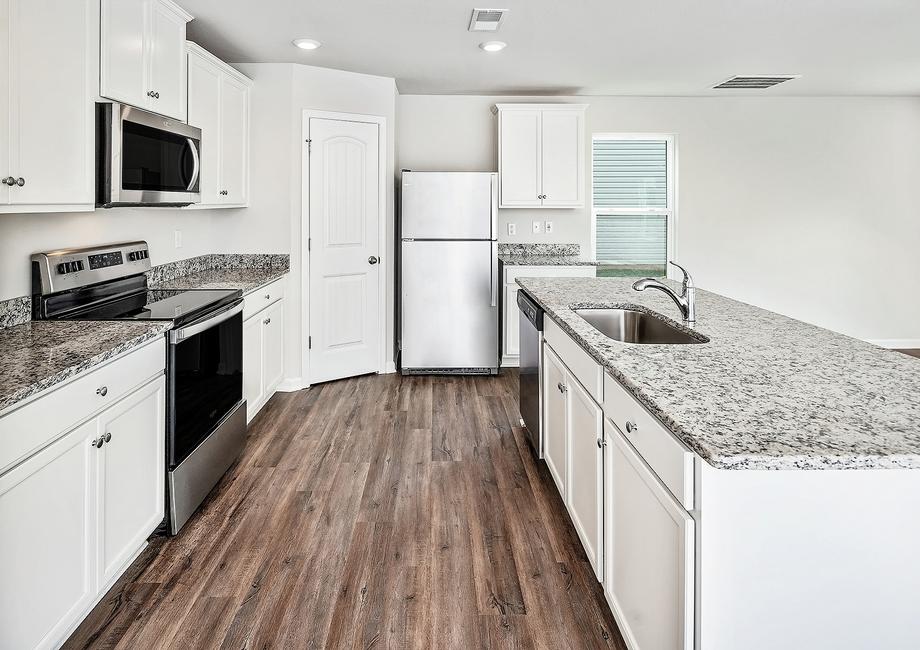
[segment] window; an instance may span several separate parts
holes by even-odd
[[[674,253],[674,138],[666,135],[612,134],[595,134],[592,139],[592,161],[593,187],[592,208],[596,257],[602,264],[598,269],[598,276],[666,276],[667,261]]]

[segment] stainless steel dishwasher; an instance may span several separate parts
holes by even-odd
[[[541,364],[544,310],[522,290],[517,291],[517,301],[519,309],[520,352],[519,383],[519,396],[521,419],[528,439],[538,458],[543,456],[541,416],[540,418],[542,397]]]

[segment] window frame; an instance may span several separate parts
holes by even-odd
[[[678,214],[677,190],[678,186],[677,135],[661,133],[592,133],[591,140],[590,195],[590,245],[592,257],[597,257],[597,215],[626,215],[649,214],[665,215],[667,219],[667,243],[666,260],[677,260],[677,242]],[[657,140],[666,142],[667,170],[666,180],[667,184],[667,208],[638,207],[634,208],[597,208],[594,204],[594,143],[599,140]],[[678,273],[670,264],[666,264],[667,278],[679,280]]]

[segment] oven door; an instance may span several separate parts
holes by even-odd
[[[104,207],[137,205],[158,206],[180,206],[200,202],[199,188],[201,132],[198,128],[133,107],[119,104],[100,104],[100,133],[104,135],[99,147],[100,160],[98,197],[97,202]]]
[[[239,301],[203,321],[171,331],[167,369],[168,377],[168,433],[167,448],[169,469],[172,470],[191,454],[242,401],[242,316],[243,302]]]

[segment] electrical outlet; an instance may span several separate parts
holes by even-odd
[[[533,221],[532,224],[532,231],[534,234],[538,234],[542,232],[542,223],[539,221]]]
[[[507,232],[508,236],[516,236],[516,224],[514,223],[508,223],[507,226]]]
[[[549,234],[553,232],[553,222],[551,221],[546,221],[544,225],[545,233]]]
[[[178,249],[182,248],[183,243],[182,242],[182,231],[178,229],[174,231],[175,244],[175,248]]]

